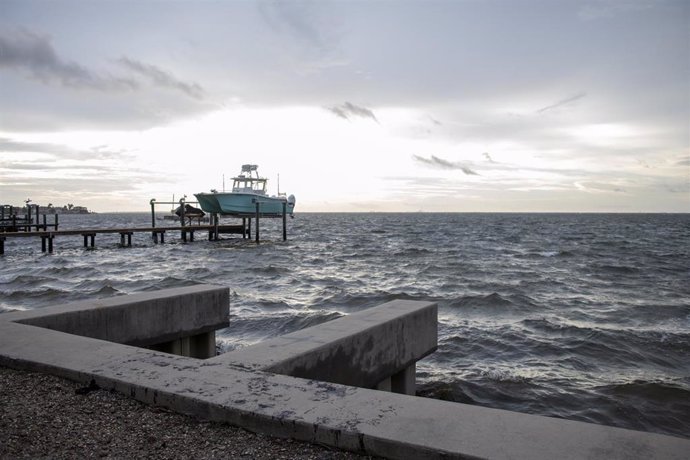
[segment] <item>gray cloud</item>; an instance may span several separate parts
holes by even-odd
[[[477,175],[479,174],[467,166],[463,164],[456,162],[452,162],[432,155],[428,158],[423,157],[418,155],[413,155],[413,158],[417,161],[426,165],[446,170],[458,170],[462,171],[465,175]]]
[[[23,171],[57,171],[61,170],[72,171],[88,171],[92,173],[105,172],[112,172],[113,168],[104,166],[74,165],[57,165],[49,163],[36,161],[13,161],[11,162],[0,162],[0,170]]]
[[[586,93],[582,92],[584,93],[579,93],[575,95],[561,100],[553,104],[538,109],[535,113],[542,113],[553,110],[572,103],[585,97],[586,97]]]
[[[274,30],[288,33],[302,41],[318,49],[324,49],[326,46],[326,40],[324,36],[323,31],[319,29],[318,24],[314,19],[315,10],[308,3],[271,2],[273,3],[259,3],[259,10],[265,20]]]
[[[130,190],[136,190],[139,184],[145,181],[151,183],[155,176],[144,174],[131,173],[126,176],[118,175],[112,170],[107,171],[101,170],[98,178],[91,172],[79,177],[71,177],[67,179],[45,178],[33,178],[29,181],[9,176],[3,179],[0,190],[5,189],[8,196],[35,196],[40,190],[44,196],[51,195],[72,195],[77,192],[83,193],[91,199],[100,195],[106,195],[114,192],[119,193]],[[45,202],[50,201],[45,198]]]
[[[367,108],[355,105],[349,102],[346,102],[342,104],[337,106],[329,107],[328,110],[340,117],[348,120],[352,117],[370,118],[378,123],[378,121],[372,110]]]
[[[8,138],[0,138],[0,153],[4,152],[13,153],[35,153],[46,154],[52,156],[56,159],[99,160],[114,159],[125,159],[132,156],[124,150],[115,150],[109,149],[107,145],[99,145],[86,150],[75,149],[63,145],[50,143],[19,142]],[[45,169],[51,169],[51,165],[45,165]]]
[[[675,165],[680,166],[690,166],[690,156],[686,156],[678,159],[675,163]]]
[[[204,94],[203,88],[197,82],[187,82],[180,80],[169,72],[151,64],[147,64],[127,57],[123,56],[117,62],[125,68],[147,78],[154,84],[159,86],[178,90],[195,99],[202,99]]]
[[[118,90],[135,90],[138,86],[135,80],[107,75],[100,75],[77,63],[64,59],[57,54],[48,38],[23,29],[0,35],[0,67],[10,68],[25,72],[31,77],[45,84],[51,84],[56,83],[65,87],[94,89],[103,91]]]
[[[431,116],[429,116],[429,120],[436,126],[442,126],[443,124],[442,122],[436,119]]]
[[[574,184],[579,190],[589,192],[606,192],[623,193],[627,193],[626,190],[618,186],[606,183],[598,182],[589,182],[583,181],[581,182],[577,182]]]
[[[113,129],[144,129],[182,117],[214,110],[216,106],[200,101],[204,94],[203,88],[196,83],[179,80],[169,71],[126,57],[116,60],[105,60],[105,64],[115,65],[116,74],[93,69],[65,58],[55,49],[49,37],[24,29],[11,30],[0,30],[0,72],[16,74],[3,81],[3,90],[0,97],[3,109],[0,113],[0,124],[5,131],[35,131],[102,128]],[[151,90],[152,85],[164,88],[165,92]],[[40,86],[30,83],[41,82]]]
[[[486,158],[488,162],[492,163],[496,163],[488,152],[483,152],[482,155],[483,156]]]

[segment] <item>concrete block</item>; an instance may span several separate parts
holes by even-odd
[[[396,300],[387,303],[249,347],[219,356],[217,360],[247,369],[262,370],[299,377],[368,388],[376,388],[381,381],[409,367],[437,349],[437,304],[429,302]]]
[[[151,292],[147,292],[109,298],[83,301],[28,311],[9,313],[7,319],[34,326],[61,331],[67,333],[106,340],[119,343],[144,346],[162,343],[227,327],[228,323],[229,296],[227,288],[207,285],[197,285]]]

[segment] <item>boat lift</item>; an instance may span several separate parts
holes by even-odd
[[[238,233],[242,234],[243,239],[251,237],[252,217],[229,214],[224,214],[210,213],[210,226],[214,227],[214,232],[213,240],[219,240],[219,233]],[[178,202],[169,202],[157,201],[154,197],[150,200],[152,223],[152,227],[156,227],[156,222],[155,205],[174,205],[179,204],[180,227],[193,227],[191,224],[192,219],[189,219],[189,225],[187,225],[186,205],[191,204],[199,204],[197,201],[187,202],[185,194]],[[255,241],[258,245],[260,241],[260,229],[261,203],[260,197],[254,198],[255,210]],[[219,226],[220,216],[234,217],[242,219],[241,230],[237,231],[233,226]],[[287,202],[282,203],[282,240],[287,241]],[[154,232],[152,237],[157,244],[158,234]],[[182,230],[182,239],[186,242],[186,231]]]

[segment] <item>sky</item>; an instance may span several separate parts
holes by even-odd
[[[98,212],[150,210],[149,200],[166,201],[229,186],[243,164],[257,164],[271,191],[296,195],[296,212],[690,212],[690,4],[687,0],[337,1],[194,1],[0,0],[0,204],[76,204]]]

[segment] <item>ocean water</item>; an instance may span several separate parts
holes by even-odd
[[[95,250],[84,250],[81,237],[56,237],[54,254],[42,254],[39,238],[7,240],[5,256],[0,256],[0,310],[42,308],[59,302],[103,297],[198,283],[218,284],[229,287],[231,326],[218,334],[222,350],[233,350],[398,298],[436,301],[439,306],[439,350],[418,363],[418,394],[427,397],[686,437],[690,437],[690,215],[644,214],[299,214],[288,222],[288,242],[281,241],[280,220],[262,220],[262,243],[257,245],[236,235],[214,243],[197,234],[197,242],[184,244],[171,232],[163,245],[152,245],[150,234],[135,234],[132,248],[118,248],[119,235],[97,235]],[[61,216],[61,228],[150,226],[151,216],[145,213]]]

